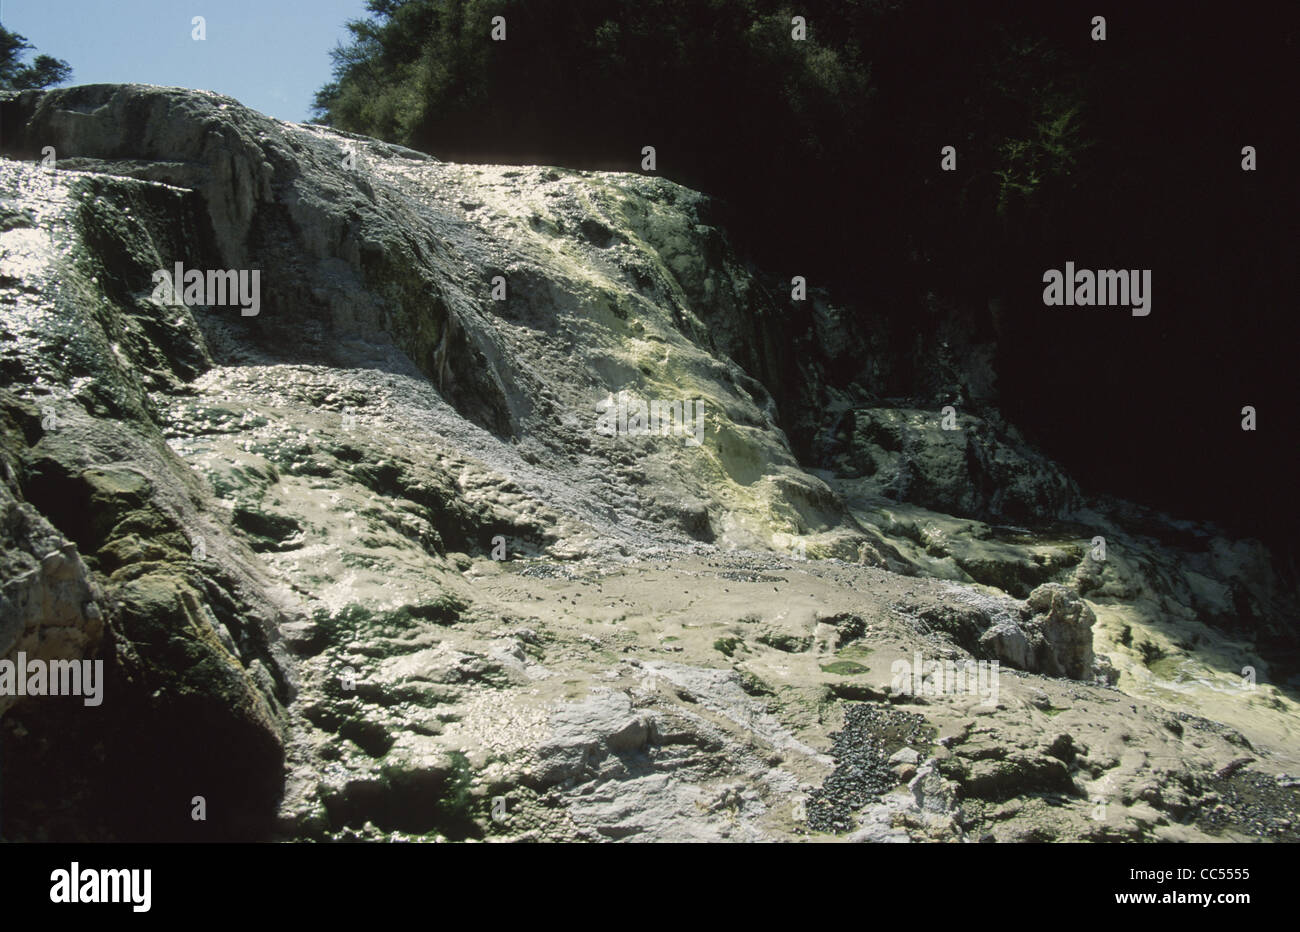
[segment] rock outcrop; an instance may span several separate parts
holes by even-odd
[[[1094,613],[1074,592],[1059,584],[1044,584],[1031,593],[1019,620],[998,621],[980,636],[980,646],[1003,662],[1022,670],[1078,679],[1090,678],[1094,671],[1093,636]]]
[[[80,661],[98,654],[104,631],[104,598],[79,553],[76,544],[67,540],[31,505],[16,498],[7,482],[0,484],[0,658],[11,658],[20,654],[28,660],[42,663]],[[5,448],[0,454],[0,470],[10,477],[19,451]],[[0,716],[18,701],[16,695],[0,693]],[[17,410],[31,422],[38,420],[33,412]]]
[[[831,459],[838,475],[847,480],[869,477],[890,497],[954,516],[1040,522],[1067,517],[1081,504],[1082,497],[1076,484],[1056,464],[1031,449],[1011,431],[979,417],[954,411],[948,424],[940,413],[912,408],[858,408],[849,412],[840,429],[848,442]]]

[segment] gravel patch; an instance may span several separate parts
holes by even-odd
[[[836,768],[810,796],[807,808],[808,825],[812,830],[839,833],[850,831],[857,827],[851,814],[891,791],[900,783],[889,761],[890,756],[904,747],[926,748],[930,743],[934,731],[920,714],[900,711],[889,706],[863,703],[845,704],[845,721],[843,729],[831,734]]]

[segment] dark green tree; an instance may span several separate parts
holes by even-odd
[[[19,90],[47,88],[68,81],[72,75],[72,70],[68,63],[45,54],[38,54],[30,65],[22,62],[27,52],[35,49],[25,37],[11,31],[0,25],[0,89]]]

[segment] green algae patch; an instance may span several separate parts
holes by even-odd
[[[838,660],[820,666],[821,670],[826,673],[843,676],[850,676],[859,675],[868,672],[869,668],[853,661],[847,660]]]

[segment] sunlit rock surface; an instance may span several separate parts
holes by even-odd
[[[177,89],[107,85],[0,97],[0,509],[0,649],[106,661],[105,702],[94,710],[69,697],[1,698],[6,838],[792,840],[1293,839],[1296,835],[1296,592],[1262,546],[1119,502],[1093,500],[997,415],[988,347],[952,340],[918,352],[932,363],[909,399],[882,399],[870,375],[850,392],[828,388],[824,373],[853,353],[885,383],[891,360],[872,357],[869,308],[851,312],[815,295],[813,328],[798,328],[786,297],[733,253],[706,197],[654,177],[454,164],[359,137],[271,120],[218,95]],[[260,270],[260,311],[157,300],[154,271],[185,268]],[[606,429],[643,400],[703,412],[702,428],[652,434]],[[999,659],[995,692],[955,689],[944,670]],[[949,431],[936,392],[963,404]],[[783,428],[810,439],[801,464]]]

